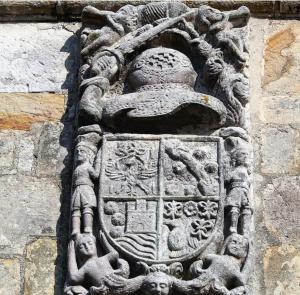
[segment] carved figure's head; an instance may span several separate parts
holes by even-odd
[[[224,64],[223,57],[217,54],[214,54],[208,58],[204,66],[204,72],[206,76],[206,78],[214,78],[218,76],[223,70],[224,68]]]
[[[76,248],[77,254],[78,252],[79,257],[83,258],[87,258],[92,257],[97,255],[96,244],[96,240],[94,236],[90,234],[81,234],[79,235],[78,235],[75,242]]]
[[[136,6],[130,5],[125,5],[117,11],[115,15],[113,16],[114,20],[122,25],[123,25],[125,32],[131,32],[138,28],[138,10]]]
[[[237,234],[233,234],[227,239],[226,243],[225,254],[233,256],[237,258],[245,258],[247,255],[249,243],[247,238],[241,235]]]
[[[251,166],[250,163],[251,159],[250,154],[248,150],[242,147],[241,148],[237,148],[232,151],[231,156],[233,166],[237,167],[238,166],[244,166],[247,168]]]
[[[92,164],[94,160],[95,155],[95,151],[88,145],[81,142],[76,147],[75,154],[75,158],[78,163],[82,163],[87,161],[91,163]]]
[[[215,23],[223,20],[225,15],[220,11],[206,5],[201,5],[198,10],[195,21],[196,23],[196,28],[199,32],[203,32],[208,31],[209,27],[213,24]]]
[[[146,295],[168,295],[170,291],[170,289],[172,285],[172,280],[170,276],[164,272],[158,271],[159,272],[154,272],[147,275],[143,283],[143,290],[145,294]]]

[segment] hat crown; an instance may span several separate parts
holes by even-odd
[[[168,84],[172,85],[172,89],[177,86],[180,88],[185,87],[194,88],[195,80],[197,75],[189,58],[179,51],[173,49],[162,47],[156,48],[146,50],[133,61],[129,71],[128,80],[134,92],[140,91],[147,86],[161,85],[161,88],[169,88]]]

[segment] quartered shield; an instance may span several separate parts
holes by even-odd
[[[134,135],[105,135],[103,139],[99,197],[99,215],[101,228],[105,233],[111,244],[126,257],[151,264],[156,263],[170,263],[176,261],[185,261],[197,256],[211,243],[214,236],[219,231],[223,221],[223,201],[222,150],[222,139],[218,137],[165,135]]]

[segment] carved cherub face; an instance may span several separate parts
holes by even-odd
[[[248,239],[243,236],[238,234],[234,234],[230,236],[229,239],[226,249],[226,254],[233,256],[237,258],[244,258],[247,256],[248,244]]]
[[[95,239],[94,237],[88,234],[83,234],[78,236],[76,243],[76,248],[80,256],[81,255],[84,257],[91,257],[95,256],[97,252],[96,248],[96,244]]]
[[[170,279],[168,275],[162,272],[157,272],[153,273],[150,273],[146,278],[143,285],[144,286],[143,290],[146,295],[168,295],[170,290]]]

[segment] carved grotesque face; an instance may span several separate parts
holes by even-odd
[[[227,245],[227,254],[231,255],[237,258],[245,258],[247,255],[248,244],[248,240],[244,237],[238,234],[233,234],[230,238],[230,239]]]
[[[205,70],[209,76],[216,76],[222,72],[224,67],[223,59],[216,55],[217,56],[213,56],[207,59],[205,66]]]
[[[168,275],[162,272],[157,272],[155,273],[150,273],[145,280],[144,285],[144,293],[147,295],[168,295],[170,290],[170,280]]]
[[[91,257],[96,255],[96,245],[95,241],[93,237],[89,235],[82,235],[78,238],[77,245],[77,249],[78,253],[84,257]]]

